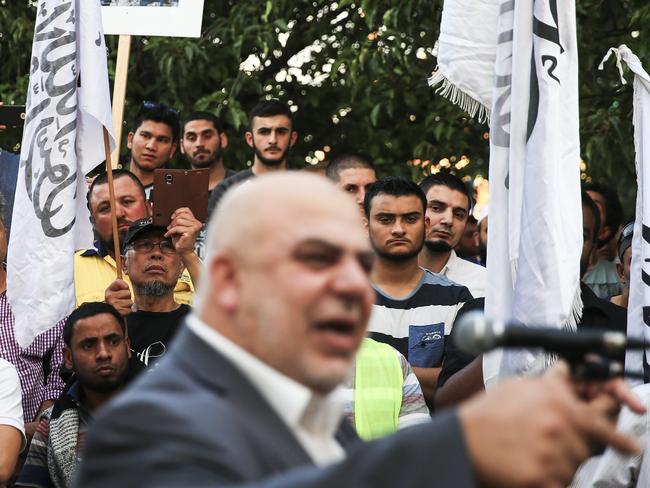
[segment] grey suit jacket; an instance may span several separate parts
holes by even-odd
[[[145,373],[98,415],[88,435],[86,451],[78,473],[77,485],[81,487],[188,487],[233,485],[256,487],[400,487],[405,486],[474,487],[474,479],[457,418],[453,413],[439,415],[432,425],[420,426],[382,440],[367,444],[358,442],[349,424],[343,422],[337,438],[348,451],[346,459],[327,468],[317,468],[290,431],[265,400],[229,362],[187,328],[183,328],[168,353],[153,372]]]

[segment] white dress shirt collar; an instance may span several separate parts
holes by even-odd
[[[439,274],[445,276],[453,269],[455,262],[459,259],[456,254],[454,249],[452,249],[449,257],[447,261],[441,270]]]
[[[268,402],[276,413],[287,425],[296,436],[315,462],[321,464],[342,458],[345,454],[334,438],[342,418],[345,399],[342,387],[325,396],[320,395],[269,366],[203,322],[193,313],[186,318],[189,329],[233,364]]]

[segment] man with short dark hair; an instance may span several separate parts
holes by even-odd
[[[475,298],[485,296],[486,276],[486,269],[478,264],[467,261],[458,257],[454,249],[460,241],[466,226],[471,206],[471,198],[467,187],[461,179],[449,173],[440,172],[436,174],[428,176],[420,183],[420,187],[425,194],[427,199],[426,215],[429,220],[429,226],[424,246],[420,255],[420,265],[433,272],[441,275],[456,283],[466,286]]]
[[[454,248],[458,256],[473,263],[480,264],[480,243],[477,219],[473,215],[469,215],[467,221],[464,232],[463,233],[458,244]]]
[[[223,151],[228,145],[228,137],[220,120],[214,115],[208,112],[193,112],[184,120],[180,148],[181,152],[190,164],[193,169],[208,169],[210,173],[209,184],[208,188],[210,192],[224,179],[233,176],[236,172],[223,166]]]
[[[87,194],[87,201],[95,236],[95,246],[90,249],[78,251],[74,258],[74,273],[76,302],[77,306],[85,302],[104,300],[105,290],[113,281],[117,275],[113,238],[108,182],[107,173],[101,173],[93,181]],[[143,186],[134,174],[126,170],[113,170],[115,201],[119,238],[123,239],[130,226],[136,221],[151,216],[151,208],[146,199]],[[202,225],[187,208],[177,210],[172,216],[172,221],[168,227],[169,232],[194,240]],[[175,290],[177,300],[181,303],[190,303],[193,293],[192,277],[188,271],[180,279]],[[198,263],[198,256],[194,253],[187,255],[186,260]],[[188,270],[197,267],[189,265]],[[124,280],[129,283],[128,277]]]
[[[185,268],[181,252],[189,253],[191,249],[183,248],[183,240],[166,238],[167,228],[154,226],[149,218],[135,222],[130,228],[123,242],[123,256],[122,265],[133,286],[133,301],[128,284],[123,280],[116,279],[106,290],[106,302],[114,306],[127,319],[131,347],[137,358],[145,365],[153,364],[164,355],[179,326],[181,321],[190,310],[189,305],[177,303],[174,296],[174,289]]]
[[[180,125],[177,111],[160,103],[144,101],[135,119],[133,129],[127,136],[127,146],[131,151],[129,169],[140,181],[144,187],[147,197],[150,197],[153,186],[154,170],[165,167],[174,155],[179,137]]]
[[[72,371],[73,376],[66,390],[42,415],[16,486],[44,488],[53,486],[62,487],[71,486],[77,464],[81,460],[86,432],[96,410],[102,406],[121,389],[127,379],[130,354],[129,343],[124,320],[111,305],[100,302],[90,302],[83,305],[71,313],[66,322],[63,332],[65,344],[64,352],[66,368]]]
[[[293,117],[290,107],[283,102],[274,99],[260,102],[249,112],[249,127],[246,133],[246,142],[254,150],[254,160],[251,168],[241,171],[219,183],[211,193],[208,206],[208,212],[211,216],[220,200],[231,187],[252,177],[275,171],[285,171],[287,167],[287,158],[290,150],[296,142],[298,135],[293,126]]]
[[[374,166],[370,161],[358,155],[344,154],[333,159],[326,167],[325,175],[344,191],[352,196],[359,207],[362,215],[364,211],[364,199],[368,187],[377,180],[376,173]]]
[[[583,275],[583,281],[601,298],[609,300],[612,296],[619,295],[622,291],[622,286],[617,271],[615,263],[618,234],[623,220],[623,210],[616,191],[608,186],[593,182],[582,185],[584,189],[595,204],[599,213],[599,219],[601,224],[597,242],[588,271]]]
[[[418,185],[409,180],[398,177],[386,177],[371,185],[365,197],[365,211],[371,244],[377,255],[371,278],[376,297],[368,329],[374,339],[390,344],[406,356],[420,382],[427,403],[432,406],[438,376],[442,363],[445,339],[450,333],[457,312],[472,296],[467,288],[419,266],[418,256],[424,244],[425,235],[430,229],[429,219],[425,216],[426,198]]]
[[[184,120],[180,149],[193,169],[209,169],[209,182],[208,189],[210,194],[221,181],[236,174],[233,170],[224,167],[222,154],[229,142],[222,123],[216,116],[208,112],[193,112]],[[205,250],[206,226],[204,225],[196,239],[195,250],[200,259],[205,259]]]

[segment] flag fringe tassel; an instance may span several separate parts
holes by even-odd
[[[433,72],[432,76],[428,80],[429,86],[433,87],[439,85],[435,90],[436,93],[445,98],[455,105],[459,107],[473,118],[477,119],[481,123],[487,122],[488,126],[490,121],[490,110],[484,105],[460,89],[455,85],[443,74],[438,70]]]

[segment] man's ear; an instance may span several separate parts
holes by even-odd
[[[128,133],[127,140],[127,147],[128,149],[132,149],[132,143],[134,135],[134,131],[133,133],[132,131]]]
[[[228,139],[227,134],[224,132],[223,132],[219,134],[221,148],[223,149],[227,148],[229,142]]]
[[[120,261],[121,263],[121,267],[124,274],[128,275],[127,270],[128,272],[127,259],[126,255],[121,255]]]
[[[296,142],[298,137],[298,133],[296,131],[292,131],[291,136],[290,143],[290,147],[292,147],[294,146]]]
[[[65,367],[69,370],[73,370],[74,368],[71,351],[69,347],[66,344],[63,349],[63,355],[64,363]]]
[[[178,146],[178,144],[177,143],[173,143],[172,146],[169,158],[171,160],[173,157],[175,153]]]
[[[182,138],[181,138],[178,144],[179,149],[181,154],[184,155],[186,154],[184,149],[183,140]]]
[[[254,147],[254,143],[253,136],[252,132],[248,131],[246,131],[245,136],[246,142],[251,148]]]
[[[238,309],[241,297],[240,288],[240,277],[232,255],[224,253],[215,255],[210,265],[210,273],[209,278],[211,282],[212,295],[215,301],[221,309],[230,314],[234,313]]]
[[[431,227],[431,221],[429,217],[425,215],[424,219],[425,225],[425,236],[428,235]]]

